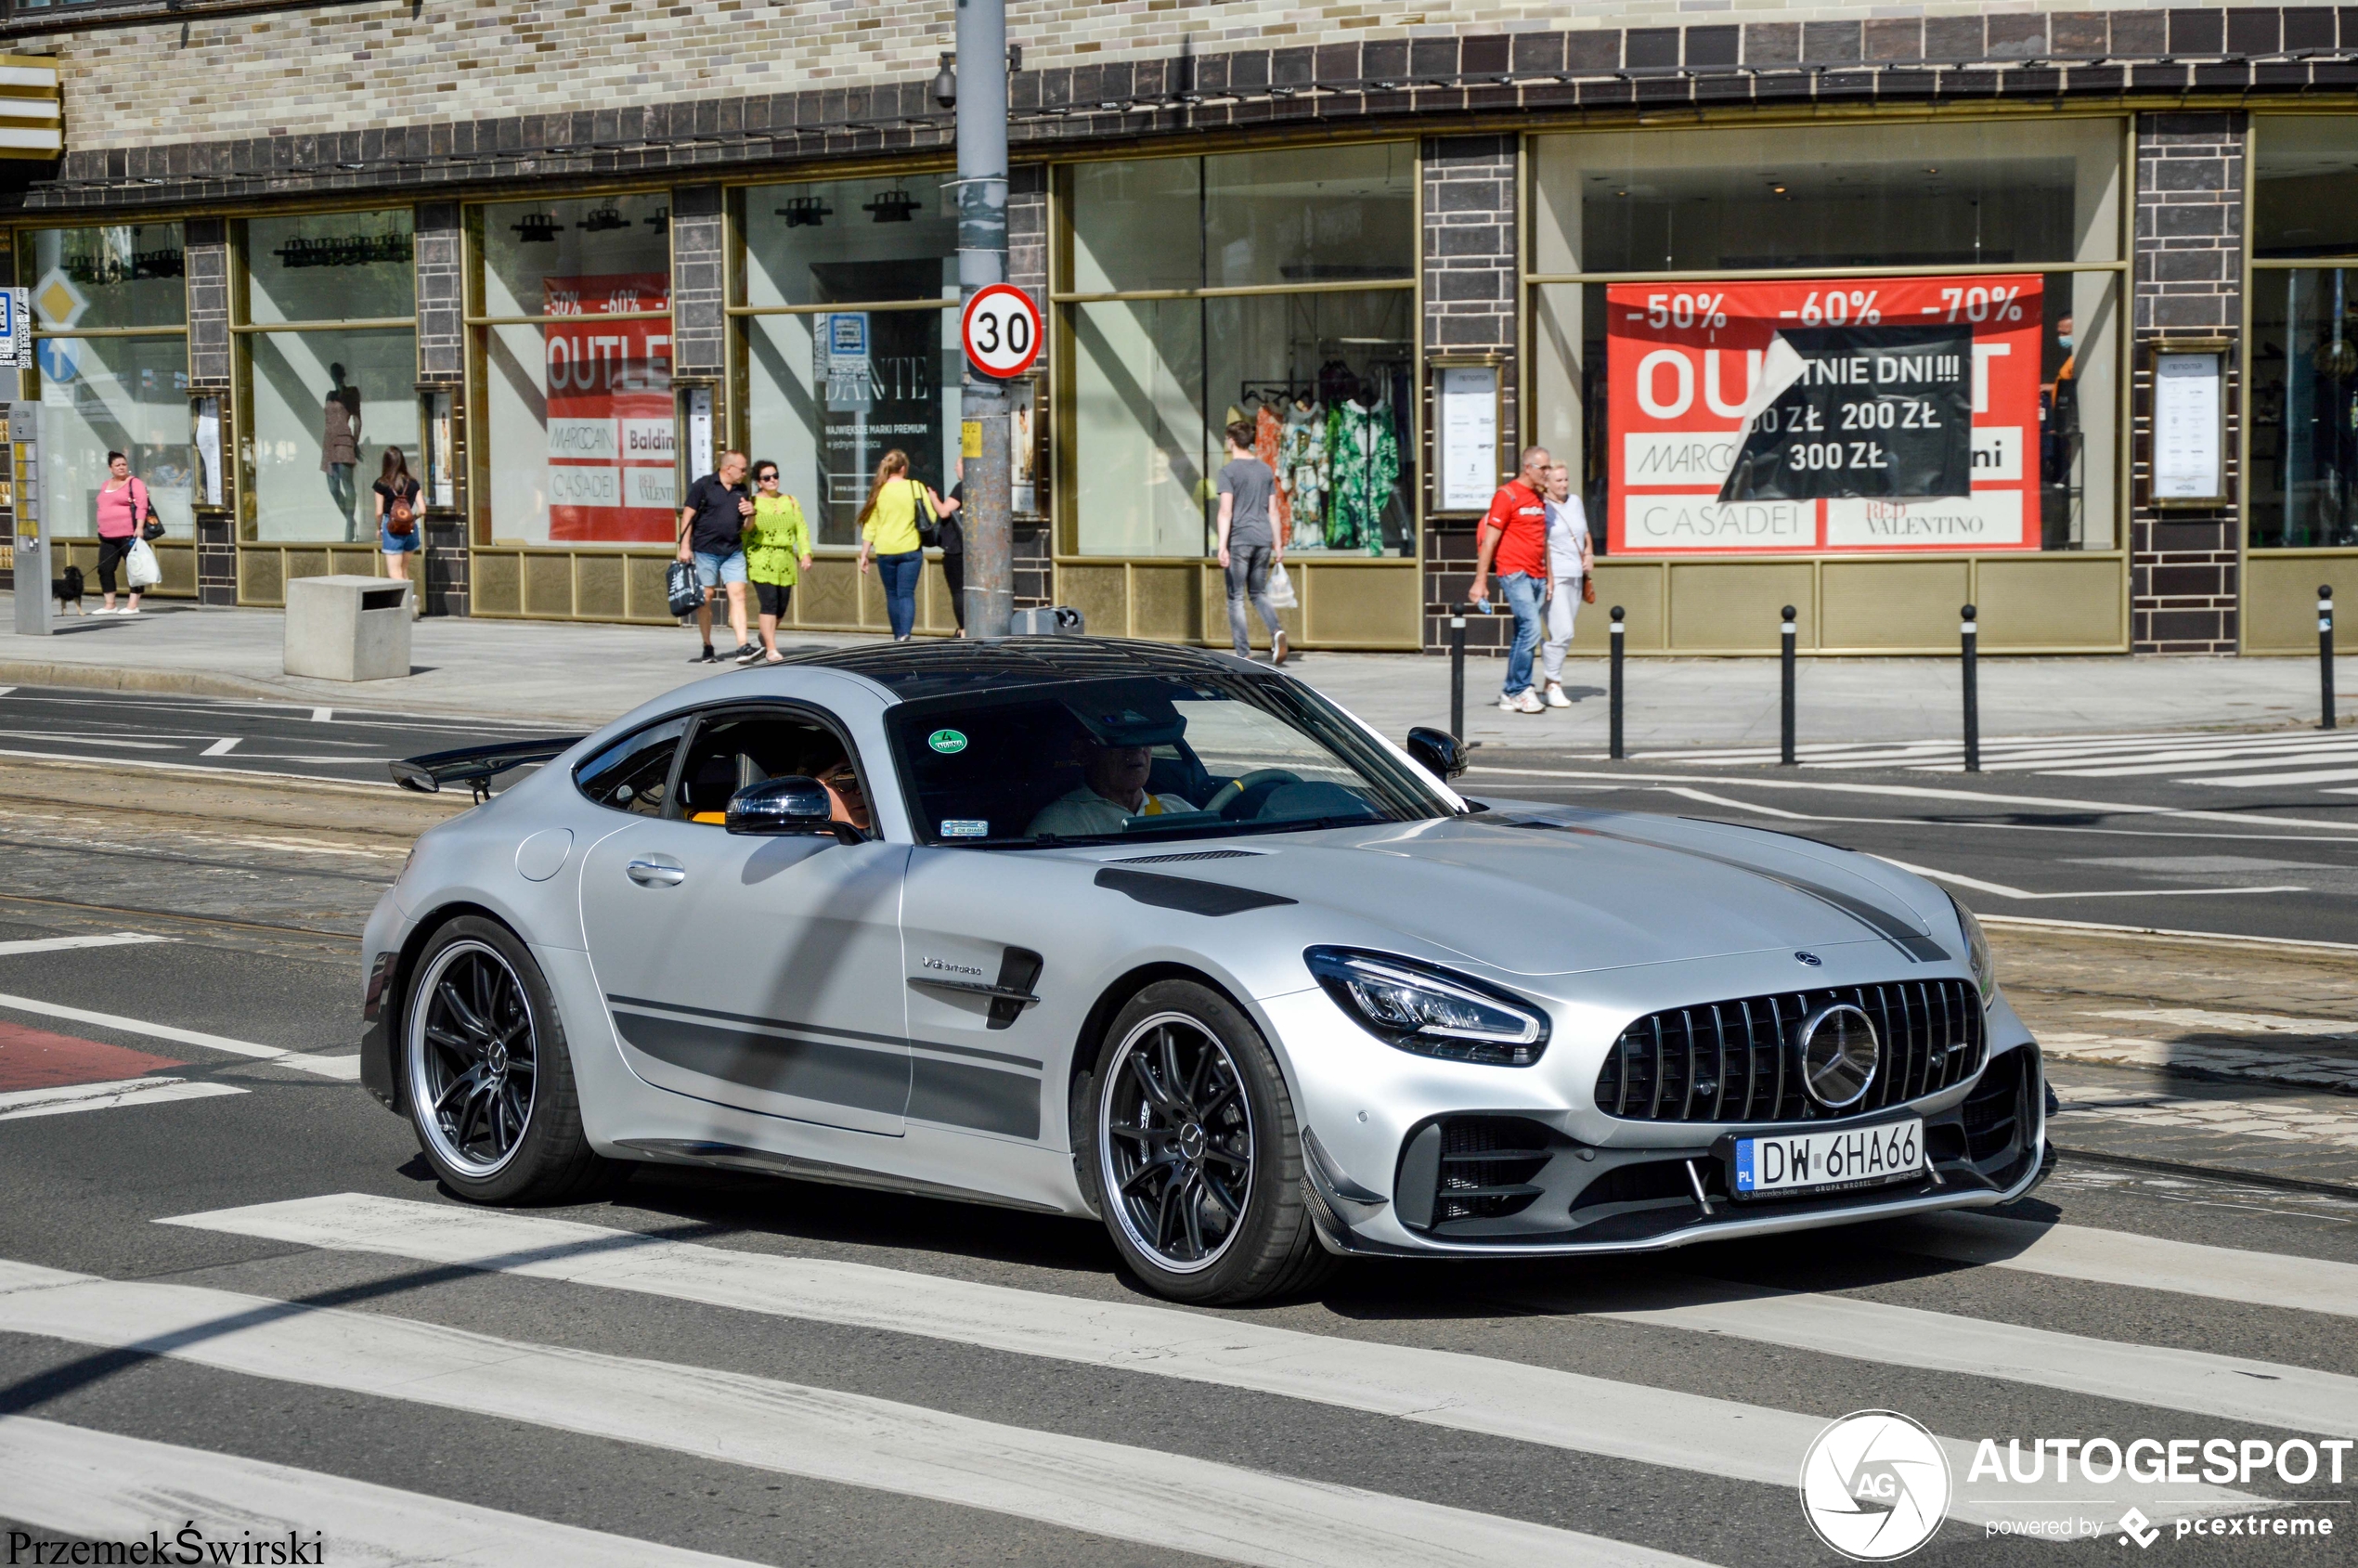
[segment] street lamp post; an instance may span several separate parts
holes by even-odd
[[[962,309],[979,290],[1007,279],[1007,58],[1004,0],[957,0],[955,22],[956,79],[947,84],[954,94],[958,214],[958,274]],[[1004,383],[980,372],[962,355],[963,525],[965,548],[965,624],[975,636],[1005,636],[1010,628],[1013,605],[1009,403]]]

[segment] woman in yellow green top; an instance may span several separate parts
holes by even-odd
[[[909,641],[914,619],[914,601],[924,562],[919,520],[929,509],[932,517],[939,517],[941,499],[927,486],[909,475],[910,460],[904,450],[891,449],[881,460],[872,490],[859,515],[862,541],[858,561],[859,571],[865,574],[874,556],[886,596],[888,617],[895,641]]]
[[[758,594],[760,649],[751,649],[738,660],[742,664],[784,662],[776,645],[776,628],[787,607],[799,573],[811,565],[811,538],[806,520],[796,498],[780,493],[778,465],[766,460],[755,464],[754,512],[747,518],[743,537],[748,577]]]

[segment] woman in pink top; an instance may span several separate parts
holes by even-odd
[[[115,566],[125,559],[139,535],[149,499],[143,483],[132,475],[126,456],[118,450],[108,453],[109,475],[97,497],[97,521],[99,547],[97,567],[104,594],[103,605],[97,614],[115,614]],[[118,613],[132,615],[139,613],[140,590],[135,587],[129,589],[127,608]]]

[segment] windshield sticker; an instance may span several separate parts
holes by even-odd
[[[936,752],[947,755],[959,753],[965,749],[968,743],[964,733],[955,730],[945,729],[937,731],[928,736],[927,745]]]
[[[939,836],[946,837],[965,836],[986,837],[990,836],[988,821],[961,819],[946,819],[939,823]]]

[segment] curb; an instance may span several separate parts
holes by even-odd
[[[2312,1193],[2358,1201],[2358,1186],[2231,1168],[2102,1152],[2055,1144],[2049,1140],[2060,1155],[2089,1163],[2220,1181],[2231,1181],[2285,1190]]]
[[[0,683],[303,702],[310,698],[260,680],[210,672],[0,659]]]

